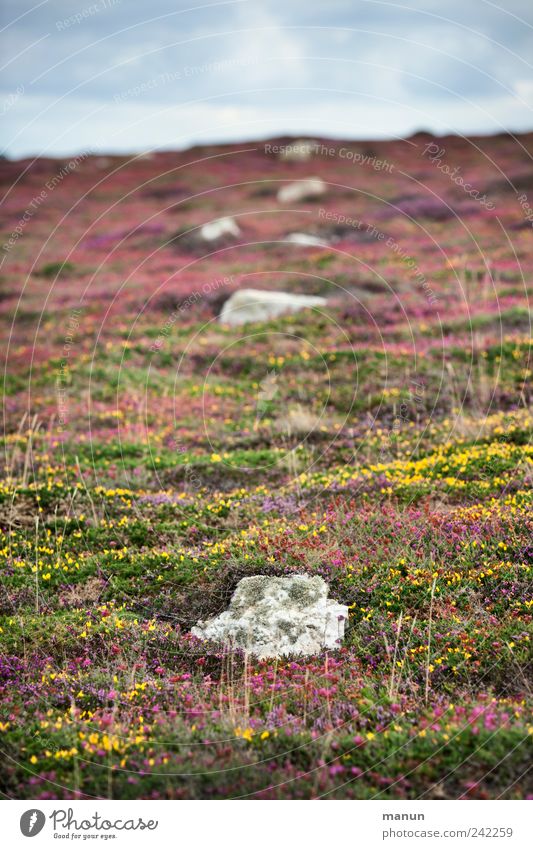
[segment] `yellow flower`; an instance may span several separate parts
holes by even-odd
[[[249,742],[251,742],[254,733],[252,728],[249,727],[243,730],[239,727],[237,727],[234,732],[236,737],[241,737]]]
[[[220,462],[222,461],[222,457],[217,453],[212,453],[211,458],[211,462],[216,463]]]

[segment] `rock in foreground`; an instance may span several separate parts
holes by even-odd
[[[322,307],[326,305],[326,299],[321,297],[251,289],[245,289],[235,292],[224,304],[219,319],[222,324],[239,325],[249,322],[256,322],[267,321],[287,313],[293,313],[307,307]]]
[[[242,579],[237,586],[227,610],[212,619],[199,621],[191,631],[194,636],[219,642],[240,648],[261,658],[282,656],[291,654],[316,655],[325,648],[334,649],[340,647],[348,617],[348,607],[328,598],[329,587],[320,576],[297,575],[286,577],[274,577],[258,575]]]

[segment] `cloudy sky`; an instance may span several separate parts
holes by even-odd
[[[185,147],[197,142],[257,139],[286,134],[310,134],[343,138],[401,137],[420,129],[468,134],[533,129],[533,3],[529,0],[501,0],[501,4],[487,0],[310,0],[230,0],[223,2],[175,0],[2,0],[2,53],[4,60],[0,98],[4,153],[9,156],[56,155],[92,150],[124,152]]]

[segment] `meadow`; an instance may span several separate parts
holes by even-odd
[[[531,799],[531,664],[532,578],[531,317],[533,229],[527,205],[533,196],[533,135],[463,139],[419,134],[406,140],[359,143],[324,141],[310,159],[300,162],[260,142],[143,155],[0,161],[3,189],[0,312],[5,345],[3,467],[0,485],[1,791],[6,798],[293,799]],[[343,645],[318,657],[262,660],[190,636],[194,623],[224,610],[239,580],[246,575],[320,574],[351,612]],[[217,318],[223,300],[241,286],[325,295],[328,306],[241,327],[224,327]],[[279,187],[310,176],[326,181],[324,196],[287,205],[276,198]],[[230,214],[242,233],[205,247],[197,235],[202,224]],[[324,244],[300,245],[286,240],[293,232],[313,235]]]

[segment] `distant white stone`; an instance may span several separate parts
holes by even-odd
[[[291,654],[304,655],[317,655],[324,649],[340,648],[348,618],[348,607],[328,598],[328,586],[322,577],[302,574],[285,577],[274,577],[259,575],[242,579],[237,586],[227,610],[212,619],[198,622],[191,632],[196,637],[237,647],[261,658],[282,656]]]
[[[249,322],[258,322],[267,321],[287,313],[293,313],[307,307],[321,307],[326,305],[326,299],[322,297],[281,292],[267,291],[252,289],[244,289],[234,292],[224,303],[219,319],[222,324],[239,325]]]
[[[202,239],[209,242],[218,240],[220,238],[225,236],[240,237],[241,231],[238,225],[232,217],[224,217],[204,224],[200,229],[199,234]]]
[[[328,245],[328,240],[309,234],[296,232],[288,235],[284,240],[291,243],[306,246],[313,246],[322,247]]]
[[[283,146],[278,157],[283,161],[307,161],[311,158],[318,146],[318,142],[311,139],[299,139]]]
[[[326,191],[326,184],[321,178],[310,178],[304,180],[292,182],[280,188],[277,195],[278,201],[282,203],[291,203],[322,196]]]

